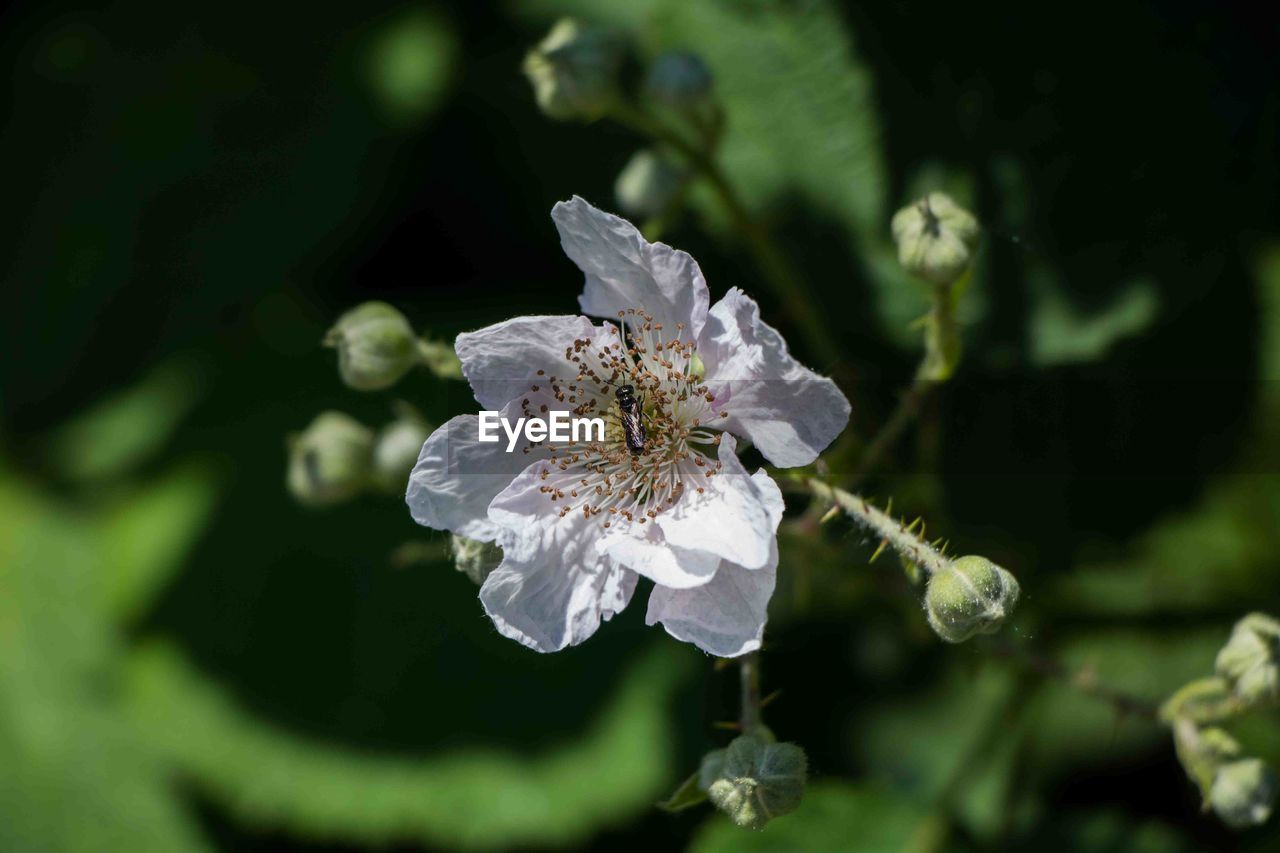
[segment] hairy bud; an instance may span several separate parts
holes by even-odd
[[[605,113],[617,97],[617,80],[622,59],[621,45],[613,34],[597,28],[585,27],[573,19],[566,18],[556,23],[546,37],[526,55],[522,69],[533,86],[537,103],[545,114],[556,119],[594,119]]]
[[[661,55],[654,60],[646,77],[644,88],[645,95],[657,104],[683,114],[697,116],[704,114],[715,104],[712,99],[713,77],[710,70],[698,55],[689,52],[673,51]]]
[[[1264,823],[1270,816],[1277,794],[1277,779],[1259,758],[1246,758],[1227,762],[1220,766],[1214,776],[1208,799],[1213,811],[1232,829],[1244,829]]]
[[[481,585],[492,571],[502,562],[502,550],[493,544],[465,538],[451,533],[450,540],[450,548],[456,569],[464,574],[477,585]]]
[[[373,452],[373,475],[379,487],[389,492],[402,493],[423,446],[430,434],[430,426],[414,413],[405,411],[399,418],[383,427],[378,433]]]
[[[1020,591],[1019,584],[1011,573],[982,556],[964,556],[955,560],[945,569],[934,573],[929,580],[925,598],[925,606],[931,627],[945,641],[955,643],[963,642],[978,633],[994,633],[1016,606]]]
[[[383,302],[367,302],[343,314],[326,335],[323,343],[338,350],[340,375],[345,384],[357,390],[368,391],[385,389],[393,385],[418,362],[417,338],[407,319],[395,308]]]
[[[366,487],[370,479],[374,438],[373,432],[346,414],[330,411],[319,414],[304,431],[291,439],[287,484],[290,491],[301,503],[314,506],[332,505],[350,499]]]
[[[704,760],[699,782],[708,782],[706,790],[713,803],[737,825],[752,829],[760,829],[771,819],[793,811],[802,799],[807,776],[807,760],[803,750],[791,743],[771,743],[752,735],[743,735],[732,741],[723,754],[713,753]]]
[[[943,193],[934,192],[902,209],[892,218],[892,232],[898,247],[899,262],[908,272],[936,285],[951,285],[967,270],[979,238],[980,228],[976,218]]]
[[[1229,640],[1219,653],[1216,660],[1216,671],[1223,678],[1232,683],[1234,694],[1250,704],[1280,699],[1280,621],[1261,613],[1254,613],[1246,616],[1236,624]]]
[[[644,149],[635,153],[617,177],[614,188],[619,207],[627,214],[634,217],[655,217],[663,214],[677,197],[685,178],[683,171],[670,161],[652,149]]]

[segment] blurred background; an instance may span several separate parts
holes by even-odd
[[[925,293],[891,268],[890,215],[925,190],[946,189],[981,218],[986,233],[964,309],[965,361],[933,412],[936,454],[915,454],[911,438],[869,487],[967,552],[987,554],[1019,575],[1024,609],[1001,637],[1153,702],[1206,673],[1239,615],[1280,609],[1280,258],[1277,227],[1277,35],[1260,8],[1151,0],[1068,11],[1032,5],[641,0],[352,4],[16,3],[0,15],[6,94],[0,158],[6,227],[0,239],[0,850],[668,849],[1277,849],[1277,823],[1237,835],[1202,813],[1165,730],[1049,680],[992,646],[944,646],[930,632],[903,574],[845,523],[826,537],[786,536],[763,662],[769,726],[808,751],[814,779],[800,812],[752,835],[707,809],[666,816],[652,807],[730,736],[715,724],[736,717],[736,672],[644,625],[642,599],[583,646],[542,657],[498,636],[435,533],[416,527],[398,497],[369,494],[330,510],[300,507],[286,491],[287,439],[328,408],[379,426],[403,398],[435,424],[475,407],[462,386],[420,371],[380,396],[345,389],[321,338],[338,314],[369,298],[390,301],[435,341],[517,314],[572,312],[582,276],[561,254],[548,210],[574,193],[615,210],[614,179],[644,139],[611,123],[554,122],[540,113],[520,68],[523,55],[564,13],[626,34],[639,65],[665,49],[693,50],[710,66],[728,120],[720,162],[807,280],[841,351],[827,359],[799,332],[732,230],[698,190],[662,238],[699,258],[714,297],[742,285],[810,366],[838,377],[855,406],[851,430],[865,441],[885,419],[915,370]],[[1241,736],[1275,765],[1280,746],[1276,717],[1260,715]]]

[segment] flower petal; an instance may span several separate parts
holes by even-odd
[[[506,452],[507,436],[499,429],[499,441],[494,443],[478,441],[478,416],[464,415],[452,419],[432,433],[424,444],[408,483],[406,501],[416,522],[428,527],[451,531],[461,536],[486,542],[496,539],[498,528],[487,516],[490,502],[533,462],[543,459],[549,453],[545,443],[526,450],[527,444],[520,442],[511,453]],[[510,401],[502,411],[502,416],[513,422],[521,416],[521,399]],[[548,395],[531,395],[530,403],[537,404],[552,398]]]
[[[489,575],[480,591],[481,602],[500,633],[540,652],[553,652],[584,641],[594,633],[601,622],[624,609],[634,592],[637,576],[596,551],[584,528],[592,522],[574,515],[537,531],[541,547],[506,550],[502,564]]]
[[[527,393],[531,385],[537,382],[537,371],[542,370],[548,375],[565,375],[574,370],[565,357],[565,349],[578,339],[590,339],[594,333],[591,321],[581,316],[558,315],[517,317],[476,331],[460,334],[454,343],[463,373],[470,384],[476,399],[484,409],[497,410],[518,396]]]
[[[656,524],[636,525],[624,525],[617,531],[603,536],[597,543],[597,549],[616,560],[621,564],[658,584],[673,588],[688,588],[707,583],[720,565],[721,559],[718,554],[676,547],[667,542],[661,529]]]
[[[571,201],[556,203],[552,213],[565,252],[586,275],[585,289],[579,299],[582,310],[589,315],[616,319],[620,311],[633,308],[645,310],[657,321],[674,329],[676,323],[685,323],[686,335],[696,338],[704,325],[709,303],[709,291],[697,263],[690,255],[661,243],[649,243],[630,222],[597,209],[576,195]]]
[[[734,657],[760,648],[767,615],[767,606],[776,584],[777,549],[775,537],[769,561],[759,570],[749,570],[725,561],[707,584],[692,589],[675,589],[655,585],[649,600],[645,623],[651,625],[661,622],[668,633],[679,640],[693,643],[706,652],[721,657]],[[770,520],[775,532],[782,515],[782,497],[777,486],[762,469],[753,476],[769,507]]]
[[[703,494],[688,489],[672,507],[658,516],[656,520],[669,544],[686,549],[707,552],[751,569],[761,568],[768,560],[776,526],[770,524],[769,508],[758,484],[745,470],[735,453],[736,441],[731,434],[721,434],[719,457],[722,467],[718,473],[706,478]]]
[[[707,324],[698,340],[698,350],[707,371],[705,382],[724,404],[730,418],[723,422],[728,430],[748,437],[771,463],[784,468],[808,465],[842,432],[849,418],[850,404],[835,383],[798,363],[789,353],[783,336],[760,319],[758,304],[734,287],[709,312]]]

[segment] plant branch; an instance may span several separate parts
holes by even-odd
[[[804,335],[818,357],[825,362],[834,363],[840,359],[840,350],[816,307],[817,301],[811,288],[789,261],[768,230],[751,213],[728,177],[709,151],[705,150],[635,106],[619,104],[610,115],[618,123],[669,146],[681,155],[695,172],[705,179],[737,229],[744,236],[747,247],[780,300],[782,308]]]
[[[862,496],[829,485],[817,479],[810,479],[808,483],[810,490],[818,497],[830,503],[895,550],[903,557],[918,566],[931,575],[947,569],[952,561],[923,538],[923,524],[919,533],[915,531],[916,524],[905,525],[887,512],[872,505]]]
[[[751,734],[762,725],[760,683],[759,652],[751,652],[740,658],[741,707],[740,716],[740,726],[743,734]]]

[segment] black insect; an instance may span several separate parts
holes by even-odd
[[[636,399],[634,386],[627,384],[619,387],[615,393],[620,409],[620,419],[627,447],[633,456],[639,456],[644,452],[646,445],[646,438],[643,422],[643,409],[641,403]]]

